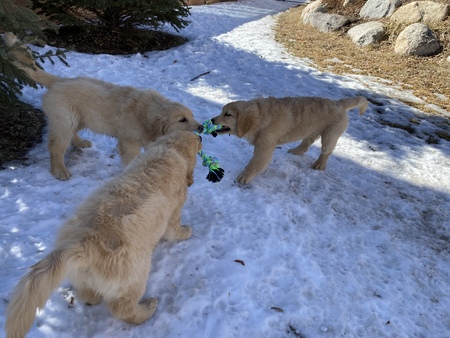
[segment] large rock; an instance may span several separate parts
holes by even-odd
[[[223,2],[224,0],[185,0],[186,4],[189,6],[196,5],[200,5],[213,4],[219,2]],[[225,0],[226,1],[228,0]]]
[[[430,23],[443,21],[448,15],[449,10],[450,6],[446,4],[442,3],[438,3],[430,1],[415,1],[417,2],[412,2],[401,7],[390,17],[390,19],[401,23],[412,23],[421,22]]]
[[[314,12],[316,12],[325,13],[327,9],[327,5],[321,0],[316,0],[307,5],[303,10],[301,16],[301,17],[304,21],[305,16]]]
[[[379,22],[368,22],[352,27],[347,33],[350,37],[354,43],[359,44],[357,45],[365,46],[373,44],[377,44],[385,34],[386,30],[383,24]]]
[[[401,5],[401,0],[368,0],[365,4],[361,9],[359,14],[361,18],[378,19],[391,16],[393,14],[397,7]]]
[[[338,30],[349,22],[347,18],[341,15],[336,14],[332,14],[317,12],[313,12],[308,14],[303,17],[303,23],[311,25],[321,32],[325,32],[336,31]]]
[[[422,23],[414,23],[409,26],[402,31],[397,38],[394,49],[395,53],[405,55],[410,55],[425,56],[437,54],[440,51],[441,47],[433,31],[426,25]]]

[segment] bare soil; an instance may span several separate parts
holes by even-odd
[[[64,49],[69,51],[74,50],[78,52],[93,54],[127,54],[142,53],[154,50],[165,50],[185,43],[186,39],[180,36],[160,31],[144,30],[136,30],[131,33],[125,34],[105,30],[98,27],[91,27],[87,28],[75,26],[60,27],[58,34],[50,30],[46,31],[47,43],[52,46]]]

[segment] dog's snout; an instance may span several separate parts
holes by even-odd
[[[202,142],[202,138],[199,134],[198,136],[200,140],[200,144]]]
[[[215,118],[211,119],[212,124],[215,124],[215,119],[213,119]]]
[[[204,126],[203,125],[199,125],[197,129],[198,132],[201,133],[203,132],[204,128]]]

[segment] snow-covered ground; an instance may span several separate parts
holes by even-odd
[[[159,298],[159,305],[153,318],[139,326],[130,325],[112,317],[105,305],[87,306],[80,302],[67,280],[58,288],[37,316],[29,337],[193,337],[219,338],[246,337],[405,337],[450,338],[450,142],[432,137],[442,129],[449,131],[449,122],[445,117],[429,116],[385,95],[395,91],[395,96],[410,100],[412,94],[389,87],[389,83],[362,77],[345,77],[317,71],[309,61],[290,56],[272,37],[277,14],[296,4],[271,0],[241,0],[192,8],[192,23],[181,33],[190,39],[186,44],[170,50],[125,56],[67,53],[70,69],[59,62],[43,65],[48,72],[65,77],[90,76],[117,84],[154,89],[171,99],[191,107],[198,121],[204,121],[220,113],[222,105],[235,100],[248,100],[260,96],[321,96],[336,99],[362,94],[372,102],[363,117],[355,111],[350,112],[350,124],[329,161],[327,171],[316,171],[309,168],[318,156],[320,143],[316,143],[306,155],[299,157],[287,153],[288,145],[277,147],[271,165],[246,187],[233,182],[252,156],[252,147],[236,136],[204,137],[204,152],[218,157],[226,173],[221,183],[213,184],[205,180],[206,170],[199,161],[182,217],[183,223],[193,226],[194,237],[179,243],[161,243],[156,250],[145,296]],[[122,170],[113,138],[84,131],[83,136],[93,141],[93,148],[68,152],[66,162],[73,176],[63,183],[49,174],[49,155],[45,142],[31,149],[27,165],[9,164],[0,174],[0,325],[4,327],[6,307],[12,290],[28,266],[40,260],[51,251],[58,229],[90,192]],[[24,88],[23,100],[39,107],[45,89]],[[410,125],[410,133],[395,126]],[[191,82],[195,76],[211,72]]]

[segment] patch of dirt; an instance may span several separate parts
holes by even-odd
[[[47,41],[49,45],[63,49],[92,54],[132,54],[155,50],[165,50],[185,43],[186,39],[180,36],[158,31],[136,31],[133,35],[128,36],[95,29],[84,30],[79,27],[62,27],[57,35],[52,31],[46,31]],[[21,102],[11,106],[0,102],[0,111],[2,115],[0,122],[0,169],[4,167],[4,163],[15,160],[23,163],[27,161],[26,154],[30,148],[42,141],[42,130],[46,122],[44,113],[38,109]]]
[[[42,131],[45,124],[45,117],[43,112],[24,103],[20,102],[14,105],[0,104],[0,109],[2,116],[0,120],[0,169],[7,162],[15,160],[22,162],[28,159],[25,156],[28,150],[36,144],[42,141]]]
[[[187,41],[184,37],[160,31],[144,30],[137,30],[128,34],[104,30],[99,27],[89,27],[89,28],[74,26],[68,26],[66,27],[61,27],[57,33],[51,30],[45,31],[47,43],[52,46],[68,50],[92,54],[128,54],[141,53],[156,50],[165,50],[182,44]]]
[[[292,8],[280,16],[276,28],[276,39],[286,47],[290,53],[298,57],[312,60],[319,70],[340,74],[353,74],[370,76],[391,81],[393,87],[411,91],[416,96],[427,102],[450,112],[450,63],[446,60],[450,53],[450,17],[441,23],[430,26],[435,32],[443,48],[442,52],[438,55],[426,57],[404,56],[394,54],[395,38],[403,27],[393,24],[387,19],[379,20],[387,26],[388,33],[383,41],[379,45],[368,47],[360,47],[353,43],[346,33],[352,26],[365,22],[357,17],[366,0],[357,0],[345,7],[342,6],[343,0],[322,0],[327,3],[328,13],[342,14],[351,19],[351,24],[339,32],[322,33],[309,25],[304,25],[301,18],[301,14],[304,6]],[[432,109],[426,105],[421,105],[404,102],[430,114],[436,114],[436,110]],[[448,3],[448,0],[433,0],[437,2]],[[403,5],[413,0],[402,0]],[[333,62],[337,58],[341,62]]]

